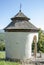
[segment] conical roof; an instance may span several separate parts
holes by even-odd
[[[15,16],[11,18],[12,20],[15,19],[26,20],[30,20],[30,18],[28,18],[25,14],[21,12],[21,9]]]
[[[15,16],[11,18],[12,22],[6,27],[5,28],[4,30],[7,31],[25,31],[23,32],[28,31],[38,31],[38,28],[28,21],[31,19],[29,18],[28,17],[24,15],[25,14],[21,12],[21,9]]]

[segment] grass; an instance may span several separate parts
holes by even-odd
[[[18,62],[14,62],[2,60],[0,60],[0,65],[20,65],[20,63]],[[1,51],[0,52],[0,59],[4,59],[5,57],[5,52]]]
[[[5,52],[3,51],[4,52],[0,51],[0,59],[6,58],[5,57]]]
[[[20,65],[20,63],[16,62],[4,61],[0,61],[0,65]]]

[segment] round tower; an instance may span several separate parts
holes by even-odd
[[[25,14],[21,12],[21,9],[15,16],[11,18],[12,21],[10,23],[7,27],[5,27],[4,31],[5,29],[5,38],[6,46],[5,44],[6,48],[6,58],[15,59],[27,59],[31,58],[32,48],[32,44],[34,35],[36,35],[38,40],[38,27],[37,29],[33,24],[29,22],[30,18],[28,18],[28,17],[24,15]]]

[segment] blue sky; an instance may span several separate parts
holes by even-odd
[[[35,26],[44,30],[44,0],[0,0],[0,29],[2,29],[8,25],[11,21],[11,19],[10,18],[14,16],[15,14],[16,16],[16,12],[17,14],[20,8],[20,2],[22,5],[22,12],[32,20],[29,21],[35,25]]]

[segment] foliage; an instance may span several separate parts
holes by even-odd
[[[0,51],[4,51],[5,49],[5,42],[4,37],[4,33],[0,33]]]
[[[4,51],[5,49],[5,43],[0,43],[0,51]]]
[[[39,33],[38,42],[37,47],[38,45],[38,51],[40,51],[44,52],[44,34],[40,28]]]
[[[41,29],[40,29],[38,33],[38,38],[37,49],[38,53],[39,51],[44,52],[44,34]],[[34,49],[34,41],[32,44],[32,52]]]

